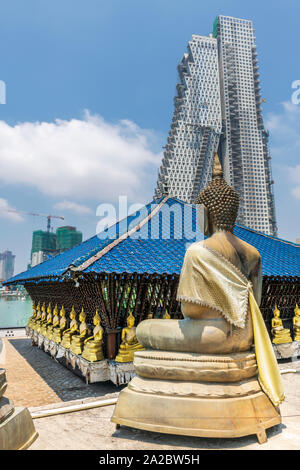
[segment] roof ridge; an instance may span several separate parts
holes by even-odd
[[[80,265],[76,267],[69,267],[73,272],[78,271],[83,271],[100,259],[103,256],[107,253],[113,248],[126,239],[138,230],[144,225],[156,214],[169,198],[169,196],[165,196],[162,201],[158,204],[156,206],[150,213],[148,213],[146,217],[134,227],[117,238],[112,242],[108,245],[103,248],[98,252]]]
[[[236,227],[239,227],[246,230],[261,236],[272,239],[272,240],[287,244],[293,246],[297,248],[300,248],[300,245],[294,242],[291,242],[275,236],[274,235],[270,235],[263,232],[258,231],[249,227],[244,226],[240,224],[235,224]]]

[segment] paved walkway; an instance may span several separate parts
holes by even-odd
[[[8,385],[5,396],[13,401],[15,406],[22,406],[35,407],[60,402],[64,402],[77,399],[83,399],[91,397],[104,397],[117,396],[119,389],[110,382],[86,385],[85,381],[57,362],[41,349],[31,345],[31,340],[27,338],[13,339],[3,338],[3,349],[0,355],[0,367],[5,368]]]

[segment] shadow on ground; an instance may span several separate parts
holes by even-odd
[[[111,381],[91,384],[86,384],[84,379],[78,376],[57,362],[45,352],[36,346],[32,346],[31,339],[10,339],[9,342],[16,350],[57,395],[63,401],[67,401],[92,397],[96,397],[108,395],[118,395],[119,391],[124,387],[116,387]]]

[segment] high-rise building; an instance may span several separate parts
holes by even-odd
[[[11,277],[12,277],[14,273],[14,269],[15,255],[12,254],[12,252],[7,250],[6,252],[0,253],[0,281],[5,281]]]
[[[224,175],[229,184],[233,186],[240,196],[240,204],[238,222],[249,227],[271,234],[276,234],[275,209],[270,164],[270,156],[268,148],[268,133],[264,127],[262,116],[260,86],[254,31],[251,21],[224,16],[220,16],[215,20],[213,35],[217,38],[218,44],[222,113],[224,136],[221,152],[224,170]]]
[[[156,195],[166,192],[188,202],[194,201],[196,196],[209,180],[213,159],[213,154],[218,145],[222,127],[218,65],[217,39],[194,35],[188,45],[188,52],[183,57],[178,67],[179,81],[177,88],[177,94],[174,100],[175,109],[167,143],[165,149],[162,165],[159,172]]]
[[[259,231],[276,235],[276,225],[274,200],[268,143],[268,132],[263,125],[257,56],[254,32],[251,21],[224,16],[218,16],[214,23],[212,37],[193,36],[188,45],[188,53],[184,55],[179,67],[179,83],[177,87],[174,116],[158,178],[156,196],[165,192],[189,202],[194,202],[198,193],[206,184],[209,177],[213,159],[213,151],[217,149],[223,166],[225,179],[240,194],[240,207],[237,222]]]
[[[59,227],[56,231],[56,245],[57,249],[59,252],[64,251],[73,247],[81,243],[82,241],[82,233],[76,230],[76,227],[69,226],[65,226],[63,227]]]
[[[38,230],[33,232],[31,256],[31,267],[32,267],[46,260],[50,257],[67,250],[81,243],[82,241],[82,233],[76,230],[77,227],[67,226],[57,228],[56,233],[46,231]]]
[[[31,259],[31,266],[35,266],[45,260],[50,256],[56,254],[56,235],[52,232],[38,230],[33,232],[32,242]]]

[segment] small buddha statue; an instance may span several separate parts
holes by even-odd
[[[88,328],[86,322],[86,315],[84,311],[83,306],[79,316],[80,324],[79,329],[79,333],[72,336],[71,341],[70,347],[70,351],[77,355],[79,355],[82,353],[84,341],[86,339],[88,332]]]
[[[93,335],[89,337],[84,340],[84,346],[82,356],[85,359],[91,362],[95,362],[104,359],[102,348],[103,340],[103,329],[101,325],[101,319],[97,309],[96,313],[93,319],[93,325],[94,323]]]
[[[153,319],[153,313],[149,313],[147,316],[147,319]]]
[[[32,314],[28,321],[27,326],[30,328],[32,328],[32,324],[34,323],[37,313],[36,306],[35,307],[35,303],[33,300],[32,309]]]
[[[171,319],[171,317],[168,312],[166,308],[165,314],[163,315],[163,319]]]
[[[275,307],[273,311],[274,316],[272,319],[272,330],[271,330],[273,338],[272,340],[273,344],[279,344],[292,342],[292,339],[290,334],[290,330],[283,327],[283,325],[282,321],[280,317],[280,312],[276,304]]]
[[[53,332],[54,328],[56,328],[59,324],[59,314],[57,304],[56,304],[54,309],[53,312],[53,316],[52,323],[49,324],[46,331],[46,337],[50,340],[52,340]],[[64,306],[63,307],[62,305],[61,310],[64,310]]]
[[[31,328],[35,330],[37,325],[37,322],[40,320],[41,316],[41,312],[40,301],[39,301],[36,307],[36,314],[34,318],[32,319],[31,324]]]
[[[78,326],[79,327],[78,323],[76,319],[76,312],[73,305],[70,314],[70,320],[71,318],[70,328],[66,329],[63,333],[61,344],[64,348],[68,349],[70,348],[72,335],[79,332]]]
[[[131,312],[127,318],[127,327],[123,328],[121,335],[121,343],[118,354],[115,359],[116,362],[132,362],[134,357],[134,352],[145,349],[138,341],[136,337],[136,327],[134,327],[135,319]]]
[[[39,333],[44,322],[46,322],[46,315],[47,315],[45,302],[44,301],[41,310],[41,315],[40,319],[36,322],[36,326],[35,330]]]
[[[300,341],[300,309],[298,306],[298,304],[296,304],[296,308],[294,310],[295,315],[293,318],[293,327],[294,337],[294,341]]]
[[[59,325],[55,327],[53,327],[52,334],[52,339],[55,343],[59,344],[60,343],[62,339],[62,335],[64,331],[65,331],[67,326],[67,322],[65,310],[64,308],[61,308],[60,312],[60,316]]]
[[[47,314],[46,321],[42,323],[41,329],[40,331],[43,336],[46,336],[47,329],[52,322],[52,314],[51,301],[48,305],[47,310]]]

